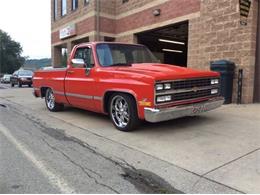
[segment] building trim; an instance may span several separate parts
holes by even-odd
[[[95,36],[97,32],[95,31],[90,31],[90,32],[82,34],[83,35],[79,35],[73,38],[68,39],[57,42],[52,44],[52,46],[58,46],[63,44],[67,42],[71,42],[74,41],[87,37],[91,36]],[[100,32],[100,36],[115,37],[117,36],[114,34],[102,32]]]
[[[151,3],[145,5],[138,8],[136,8],[132,10],[125,12],[121,14],[119,14],[114,18],[117,19],[121,19],[128,16],[138,13],[151,8],[165,3],[171,0],[156,0],[152,2],[149,2]]]
[[[126,17],[143,11],[148,9],[165,3],[171,0],[157,0],[155,1],[150,3],[139,8],[134,9],[118,15],[117,16],[110,14],[109,14],[102,12],[99,13],[99,16],[102,17],[115,20],[118,20]],[[77,23],[82,21],[88,18],[90,18],[96,16],[96,12],[97,11],[93,10],[91,11],[85,15],[76,19],[70,21],[66,24],[62,25],[59,27],[54,28],[50,31],[54,32],[66,27],[68,24],[69,23]],[[54,23],[55,25],[55,22]]]
[[[134,34],[152,29],[158,28],[172,24],[188,20],[200,17],[200,12],[196,12],[194,13],[182,16],[172,19],[162,22],[154,23],[156,24],[149,25],[139,28],[121,33],[117,34],[102,32],[100,32],[100,36],[106,36],[111,37],[118,38]],[[80,39],[90,36],[95,36],[97,32],[95,31],[90,31],[92,32],[85,33],[76,37],[72,38],[62,41],[56,42],[58,43],[53,43],[52,46],[55,46],[63,44],[68,40],[70,41],[74,41]],[[54,31],[53,33],[55,33]]]
[[[155,24],[145,26],[140,28],[137,28],[133,30],[123,32],[116,35],[117,39],[119,37],[129,36],[128,35],[134,34],[145,31],[153,29],[158,28],[169,25],[184,21],[200,17],[200,12],[196,12],[194,13],[178,17],[168,20],[167,20],[163,22],[153,23]]]

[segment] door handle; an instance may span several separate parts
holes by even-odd
[[[68,72],[68,74],[73,74],[75,72],[71,70],[70,70],[66,72]]]

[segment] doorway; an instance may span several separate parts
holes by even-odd
[[[188,21],[175,24],[166,26],[160,28],[154,29],[136,34],[137,40],[139,44],[142,44],[148,47],[159,60],[163,63],[187,67],[187,63],[188,41]]]

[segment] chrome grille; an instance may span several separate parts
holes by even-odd
[[[220,85],[218,84],[211,84],[211,80],[214,79],[218,79],[220,78],[213,77],[211,78],[202,78],[190,79],[171,81],[159,82],[156,84],[165,83],[170,83],[171,85],[171,89],[169,90],[165,90],[156,91],[155,103],[158,104],[163,104],[173,102],[177,102],[191,100],[202,98],[207,98],[219,96],[220,89]],[[171,96],[171,101],[163,102],[157,102],[157,97],[162,96],[166,96],[164,95]],[[212,89],[218,89],[218,93],[216,94],[212,94]]]
[[[197,98],[206,97],[211,96],[211,89],[206,89],[208,90],[201,90],[196,92],[192,91],[188,92],[178,93],[172,95],[172,100],[175,101],[185,100]]]
[[[211,78],[204,78],[200,79],[196,79],[184,80],[173,81],[172,84],[172,88],[176,90],[181,89],[185,89],[189,88],[198,87],[210,86],[211,84]]]

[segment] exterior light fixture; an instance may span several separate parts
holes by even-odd
[[[171,43],[175,44],[184,45],[186,44],[183,42],[175,41],[163,39],[157,39],[161,42]]]
[[[177,53],[183,53],[183,51],[179,50],[166,49],[162,49],[163,51]]]
[[[153,15],[156,16],[160,16],[161,12],[161,10],[160,9],[157,9],[153,10]]]

